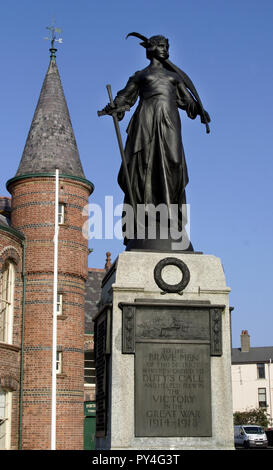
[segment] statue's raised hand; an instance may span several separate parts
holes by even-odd
[[[116,106],[111,104],[112,103],[108,103],[101,111],[98,111],[98,116],[109,115],[111,116],[116,113],[118,120],[120,120],[124,117],[125,111],[129,111],[130,110],[130,106],[126,105],[119,107]]]

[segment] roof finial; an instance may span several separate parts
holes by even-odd
[[[56,41],[57,42],[62,43],[62,38],[58,38],[57,40],[55,33],[61,33],[61,29],[55,27],[55,18],[53,18],[53,23],[51,27],[46,27],[46,29],[50,30],[52,34],[51,39],[47,37],[46,37],[43,39],[50,40],[51,40],[51,48],[49,49],[51,53],[50,58],[55,60],[56,57],[55,54],[57,50],[54,46]]]

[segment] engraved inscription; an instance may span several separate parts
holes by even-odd
[[[201,436],[211,436],[211,413],[210,372],[210,346],[206,344],[184,344],[136,343],[136,407],[135,411],[136,427],[136,436],[172,437]]]

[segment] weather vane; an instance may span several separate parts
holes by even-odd
[[[51,57],[55,57],[55,53],[57,50],[54,46],[56,41],[57,42],[61,43],[63,42],[62,38],[56,38],[56,33],[60,34],[62,30],[60,28],[56,28],[55,25],[55,19],[53,19],[53,23],[51,27],[46,27],[46,29],[50,30],[52,34],[51,33],[51,38],[47,37],[43,38],[46,40],[51,40],[51,46],[50,51],[51,53]]]

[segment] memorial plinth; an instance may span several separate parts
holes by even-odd
[[[103,281],[100,310],[95,320],[95,347],[97,375],[97,449],[193,449],[233,449],[233,425],[231,379],[231,350],[229,293],[220,259],[214,256],[194,253],[168,253],[128,251],[121,254]]]

